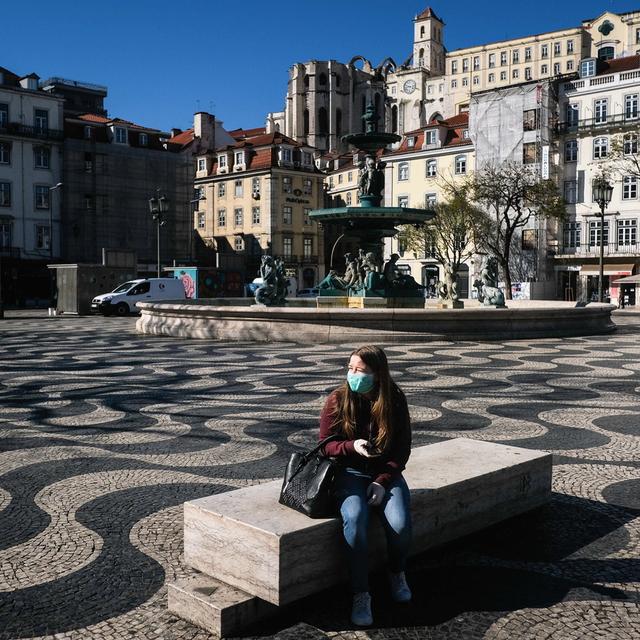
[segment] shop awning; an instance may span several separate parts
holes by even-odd
[[[629,275],[633,272],[634,264],[628,264],[604,263],[604,275]],[[588,264],[586,265],[581,265],[580,274],[583,275],[599,275],[599,264]]]
[[[612,284],[616,285],[620,285],[629,284],[629,285],[636,284],[640,284],[640,274],[636,274],[638,275],[633,275],[614,280]]]

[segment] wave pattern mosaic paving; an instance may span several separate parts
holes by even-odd
[[[0,324],[0,638],[203,639],[210,635],[167,613],[165,584],[189,573],[181,562],[183,501],[280,477],[291,450],[314,443],[323,397],[343,379],[349,347],[218,343],[137,336],[131,318],[46,318],[15,313]],[[388,347],[392,370],[409,398],[416,445],[462,436],[553,452],[555,495],[548,506],[412,561],[409,574],[416,598],[404,609],[382,604],[387,599],[384,575],[373,582],[375,629],[355,632],[349,625],[350,600],[346,587],[305,600],[247,635],[286,638],[368,638],[491,639],[640,638],[640,316],[617,316],[618,332],[608,336],[509,342],[448,342]]]

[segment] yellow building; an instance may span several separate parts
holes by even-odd
[[[195,214],[195,226],[204,243],[216,250],[218,267],[234,268],[244,272],[245,280],[249,282],[257,275],[261,257],[265,253],[284,258],[288,277],[295,277],[298,288],[314,286],[324,275],[324,249],[322,233],[317,223],[309,218],[310,211],[321,207],[323,202],[323,176],[315,166],[314,150],[277,132],[266,134],[263,129],[229,131],[234,142],[196,156],[196,171],[195,186],[204,198]]]
[[[474,168],[474,145],[468,135],[468,115],[464,113],[445,120],[432,122],[428,126],[405,134],[399,148],[384,155],[382,160],[386,162],[385,197],[385,206],[420,207],[431,209],[439,202],[446,200],[446,185],[462,180]],[[397,267],[402,268],[418,282],[426,286],[428,297],[435,297],[435,283],[442,277],[442,269],[427,248],[423,251],[409,251],[403,246],[402,233],[395,238],[388,240],[385,247],[385,258],[396,252],[401,257]],[[470,297],[473,274],[467,264],[458,275],[458,292],[461,298]]]

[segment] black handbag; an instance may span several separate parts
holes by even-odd
[[[338,516],[337,506],[333,490],[336,472],[339,466],[336,459],[324,455],[321,450],[327,442],[339,438],[336,433],[322,440],[315,448],[305,453],[297,452],[292,454],[286,469],[280,494],[279,503],[289,507],[306,515],[311,518],[329,518]]]

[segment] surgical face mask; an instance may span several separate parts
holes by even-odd
[[[356,373],[349,371],[347,374],[347,381],[351,390],[356,393],[365,394],[373,389],[375,383],[374,374],[360,373],[361,372]]]

